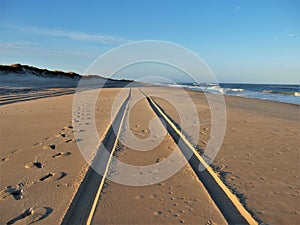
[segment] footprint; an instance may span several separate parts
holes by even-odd
[[[43,181],[44,181],[49,178],[53,176],[55,174],[52,173],[50,173],[48,174],[38,180]]]
[[[72,154],[71,152],[67,152],[63,153],[64,152],[60,152],[56,154],[51,157],[54,158],[62,156],[68,156]]]
[[[74,139],[70,139],[66,140],[66,143],[68,143],[72,141]]]
[[[49,173],[46,175],[40,178],[39,181],[43,181],[47,180],[51,181],[60,180],[67,176],[67,173],[65,172],[61,172],[57,173]]]
[[[49,144],[51,145],[47,145],[43,146],[44,151],[45,150],[50,150],[48,149],[55,150],[56,149],[56,145],[54,144]]]
[[[59,180],[67,176],[67,173],[63,172],[60,172],[60,176],[56,179]]]
[[[4,163],[4,162],[8,161],[8,158],[2,158],[0,162],[0,163]]]
[[[29,224],[31,224],[41,220],[45,218],[50,214],[52,213],[53,209],[49,207],[39,207],[35,206],[26,210],[21,214],[18,216],[7,222],[7,225],[11,225],[14,224],[20,220],[25,220],[24,223]]]
[[[204,224],[207,225],[211,225],[215,224],[214,221],[210,220],[209,220]]]
[[[138,195],[134,198],[137,199],[143,199],[144,197],[144,195]]]
[[[32,164],[38,168],[43,168],[43,164],[40,162],[35,162]]]
[[[154,214],[155,215],[157,216],[162,214],[162,212],[160,211],[155,211]]]
[[[26,163],[25,168],[29,169],[30,168],[36,167],[37,168],[43,168],[43,164],[40,162],[32,162],[27,164]]]
[[[1,195],[1,199],[4,199],[9,195],[14,196],[12,197],[16,200],[19,200],[23,198],[22,194],[23,192],[22,188],[24,185],[23,183],[19,183],[17,187],[11,186],[7,186],[5,191],[2,192]],[[2,193],[8,193],[8,195],[3,194]]]
[[[14,154],[20,151],[20,149],[15,149],[11,151],[11,154]]]
[[[34,147],[42,144],[41,142],[38,142],[33,145]]]
[[[66,134],[62,132],[61,132],[56,135],[54,136],[57,137],[66,137]]]
[[[23,198],[22,195],[23,190],[21,189],[17,189],[15,190],[10,193],[15,199],[15,200],[19,200]]]
[[[52,156],[52,158],[55,158],[60,156],[64,153],[61,152],[59,153],[58,153]]]
[[[156,163],[158,163],[165,160],[165,157],[161,157],[163,158],[158,158],[156,159]]]

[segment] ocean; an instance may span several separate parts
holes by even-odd
[[[248,98],[253,98],[272,101],[281,102],[300,105],[300,89],[299,85],[263,84],[254,84],[222,83],[217,84],[211,83],[207,83],[198,85],[194,83],[178,83],[176,84],[169,84],[169,86],[174,87],[181,87],[190,89],[195,90],[204,91],[215,94],[222,94],[227,95],[238,96]]]

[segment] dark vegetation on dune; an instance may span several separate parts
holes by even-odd
[[[53,71],[48,70],[46,69],[42,69],[26,65],[16,64],[12,64],[14,65],[0,65],[0,72],[8,74],[12,73],[21,74],[30,73],[37,76],[44,77],[66,78],[80,79],[81,77],[82,76],[78,74],[73,72]]]
[[[0,96],[11,95],[23,95],[9,100],[9,99],[5,102],[1,102],[0,105],[12,103],[20,100],[20,98],[24,98],[24,100],[33,99],[50,96],[57,96],[69,93],[73,93],[81,81],[82,81],[80,90],[99,88],[109,88],[139,85],[131,80],[120,80],[107,78],[96,75],[81,75],[74,72],[52,71],[46,69],[42,69],[31,66],[18,64],[14,64],[12,65],[0,65]],[[51,89],[55,88],[55,90]]]
[[[29,73],[33,75],[41,77],[62,78],[68,78],[72,79],[79,80],[83,77],[86,79],[91,78],[99,78],[106,79],[111,81],[115,81],[132,82],[132,80],[128,80],[124,79],[119,80],[115,79],[107,78],[97,75],[81,75],[74,72],[66,72],[57,70],[53,71],[45,69],[42,69],[27,65],[15,64],[11,64],[13,65],[0,65],[0,75],[3,74],[24,74]]]

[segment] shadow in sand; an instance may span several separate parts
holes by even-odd
[[[16,223],[16,222],[25,218],[29,216],[34,214],[36,209],[37,209],[36,207],[32,207],[26,210],[21,214],[13,219],[7,222],[7,225],[10,225]],[[53,209],[49,207],[42,207],[41,209],[43,210],[43,214],[40,214],[40,217],[38,217],[32,221],[27,224],[31,224],[33,223],[41,220],[45,218],[50,214],[52,213]]]

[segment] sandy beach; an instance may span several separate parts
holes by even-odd
[[[0,4],[1,23],[0,58],[0,225],[172,225],[300,225],[300,54],[300,1],[290,0],[262,1],[258,0],[244,1],[138,1],[25,1],[3,0]]]
[[[0,204],[1,224],[29,223],[34,221],[38,224],[57,224],[61,222],[88,168],[75,142],[72,123],[72,107],[74,94],[19,102],[0,106],[1,124],[1,146],[0,157],[1,181],[0,185],[1,195]],[[299,194],[300,190],[299,173],[299,106],[289,104],[226,96],[227,122],[225,137],[222,147],[214,161],[212,167],[259,223],[272,224],[297,224],[299,220]],[[150,186],[134,187],[118,184],[107,179],[99,201],[94,218],[94,224],[199,224],[227,224],[222,215],[189,165],[187,165],[169,179]],[[155,163],[167,157],[171,152],[176,151],[176,145],[168,134],[160,145],[150,152],[138,152],[125,147],[121,143],[116,154],[119,160],[135,165],[146,165]],[[111,121],[110,113],[114,101],[120,89],[114,88],[102,89],[95,116],[98,134],[101,138]],[[199,147],[204,151],[209,138],[211,126],[210,110],[204,95],[195,91],[188,92],[195,104],[200,120]],[[130,128],[137,137],[143,139],[149,137],[148,123],[154,115],[144,99],[134,106],[130,119]],[[180,124],[178,115],[170,104],[163,100],[153,97],[156,101],[172,119]],[[176,96],[177,101],[184,106],[186,100],[173,88],[155,89]]]
[[[130,140],[128,137],[128,131],[133,131],[134,135],[143,140],[147,139],[151,135],[148,125],[152,119],[156,117],[145,98],[143,98],[134,105],[130,112],[130,116],[126,117],[125,122],[129,127],[124,126],[124,131],[121,135],[118,152],[116,154],[116,159],[124,163],[141,167],[151,165],[158,165],[154,168],[138,172],[141,173],[147,173],[143,179],[160,178],[159,173],[165,173],[158,163],[168,159],[167,164],[182,162],[186,165],[169,178],[151,185],[131,186],[122,183],[122,177],[128,176],[128,179],[135,179],[128,173],[124,173],[112,163],[110,170],[113,172],[108,176],[112,181],[107,181],[100,200],[93,220],[93,224],[227,224],[222,215],[189,165],[184,159],[174,140],[168,134],[158,146],[151,150],[147,151],[139,151],[137,146],[127,147],[122,141]],[[174,152],[178,155],[177,162],[173,162],[169,157]],[[142,95],[139,90],[134,89],[132,95]],[[167,132],[161,123],[158,128]],[[153,138],[152,142],[156,141],[157,134]],[[133,180],[127,184],[134,184]],[[112,182],[114,181],[120,181],[120,183]]]
[[[300,189],[299,174],[299,113],[299,106],[288,104],[260,100],[226,96],[227,120],[226,131],[222,147],[214,161],[214,169],[219,172],[224,181],[228,184],[250,211],[257,217],[258,221],[269,224],[297,224],[299,221],[299,193]],[[188,91],[198,109],[198,114],[202,124],[199,144],[200,148],[205,150],[210,135],[211,123],[210,110],[208,104],[204,95],[194,91]],[[179,122],[178,116],[172,107],[160,99],[155,99],[170,116]],[[177,95],[177,100],[184,104],[186,100]]]
[[[88,168],[87,164],[84,160],[75,142],[72,123],[72,108],[74,95],[67,95],[65,96],[53,97],[27,101],[1,106],[1,168],[1,199],[0,203],[1,213],[1,223],[7,223],[11,221],[18,221],[18,217],[30,209],[33,209],[36,213],[18,222],[25,223],[29,223],[33,221],[38,221],[45,216],[47,224],[57,224],[61,221],[69,206]],[[113,89],[107,89],[98,100],[102,103],[96,110],[97,114],[96,118],[99,137],[103,134],[110,122],[110,112],[114,97],[118,92]],[[45,222],[41,220],[41,225]]]

